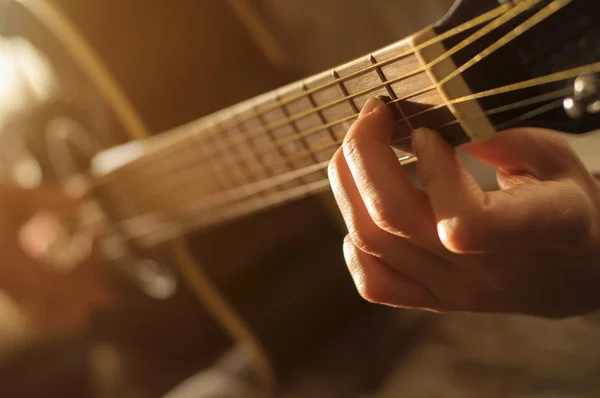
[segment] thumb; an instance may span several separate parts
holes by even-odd
[[[511,174],[528,174],[540,180],[550,180],[569,173],[575,170],[581,170],[583,165],[574,151],[568,143],[566,139],[557,132],[551,130],[534,128],[517,128],[504,131],[482,142],[468,144],[461,148],[477,159]]]

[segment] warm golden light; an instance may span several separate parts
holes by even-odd
[[[8,117],[17,112],[23,111],[26,106],[32,105],[32,102],[42,101],[49,97],[55,86],[53,72],[49,62],[43,54],[28,41],[22,38],[0,38],[0,102],[2,106],[0,110],[0,126],[4,125]]]
[[[28,41],[22,38],[6,38],[0,37],[0,138],[3,142],[0,146],[0,157],[9,157],[13,159],[11,169],[6,171],[18,185],[29,188],[37,186],[41,181],[41,172],[36,161],[26,153],[22,153],[21,137],[5,136],[16,132],[7,131],[7,126],[12,120],[25,112],[30,108],[49,98],[55,88],[55,78],[49,62],[44,55]]]

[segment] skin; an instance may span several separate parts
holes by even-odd
[[[44,332],[64,332],[76,330],[85,326],[93,308],[108,305],[111,301],[103,270],[99,262],[94,260],[94,247],[88,257],[70,272],[57,271],[46,265],[41,257],[46,247],[50,245],[55,236],[52,218],[46,215],[54,213],[67,214],[75,211],[80,199],[67,196],[57,189],[45,187],[32,190],[21,189],[11,185],[0,184],[0,209],[5,210],[0,212],[0,246],[2,253],[0,260],[0,288],[25,310],[36,327]]]
[[[423,189],[415,187],[389,145],[394,126],[393,115],[379,99],[370,99],[364,107],[359,118],[351,127],[342,145],[333,158],[328,170],[333,191],[349,232],[344,243],[345,260],[359,292],[368,301],[399,307],[417,308],[439,312],[484,312],[521,313],[552,317],[561,317],[587,313],[600,307],[600,187],[562,136],[553,131],[529,128],[508,130],[480,143],[470,144],[461,148],[479,160],[496,167],[500,190],[485,193],[460,162],[456,151],[436,132],[425,129],[416,130],[412,135],[413,149],[418,158],[417,170]]]

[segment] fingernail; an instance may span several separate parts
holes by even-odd
[[[413,152],[417,153],[418,152],[427,145],[427,143],[430,137],[431,130],[421,127],[414,130],[411,135],[411,140]]]
[[[456,217],[451,217],[453,218],[449,218],[441,220],[437,223],[437,231],[441,242],[445,243],[449,243],[452,232],[457,226],[458,221]]]
[[[385,102],[379,97],[372,97],[365,103],[362,109],[359,114],[358,118],[359,118],[363,117],[372,112],[379,107],[384,106],[386,106]]]

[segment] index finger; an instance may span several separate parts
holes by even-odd
[[[394,235],[411,238],[429,245],[437,243],[434,219],[425,193],[416,187],[400,163],[390,144],[394,128],[394,117],[383,101],[371,98],[364,107],[358,120],[353,124],[344,140],[343,153],[355,183],[370,216],[377,226]]]

